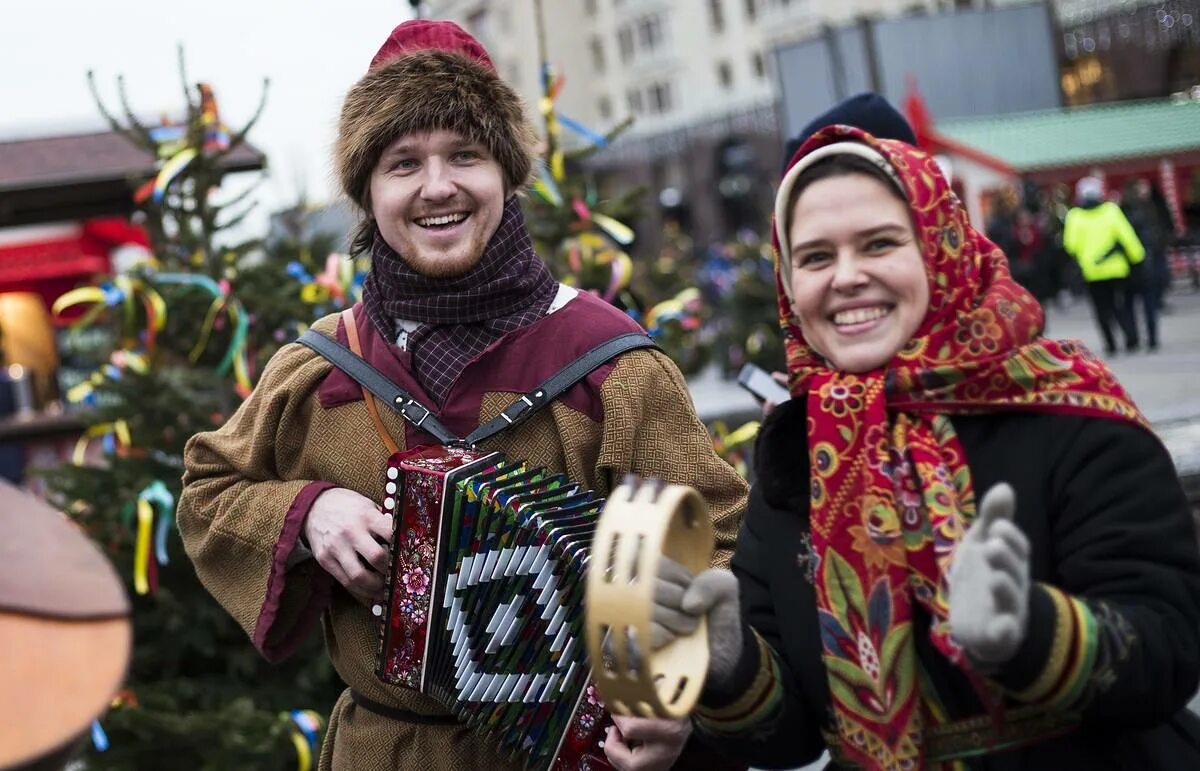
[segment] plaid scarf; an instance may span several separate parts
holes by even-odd
[[[479,263],[464,275],[446,280],[421,276],[376,233],[372,249],[372,267],[363,285],[363,305],[374,326],[389,342],[397,339],[397,321],[402,319],[419,322],[421,326],[409,335],[407,349],[412,357],[415,376],[427,393],[441,405],[469,361],[505,334],[531,323],[544,316],[557,292],[557,283],[535,251],[517,200],[514,195],[506,202],[501,222],[486,247]]]

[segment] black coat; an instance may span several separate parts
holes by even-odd
[[[1200,560],[1187,503],[1168,453],[1151,433],[1127,423],[1102,419],[1023,412],[953,417],[952,422],[964,449],[977,496],[1004,480],[1016,489],[1016,521],[1032,544],[1032,580],[1053,586],[1087,602],[1100,632],[1095,665],[1084,696],[1066,719],[1076,724],[1065,735],[967,761],[969,768],[996,771],[1048,769],[1200,769],[1200,722],[1184,708],[1200,682]],[[829,697],[817,621],[815,591],[808,573],[808,470],[804,400],[796,399],[777,408],[765,425],[757,449],[757,479],[733,560],[746,620],[778,653],[784,692],[782,716],[748,734],[709,740],[725,754],[761,767],[788,768],[814,761],[825,748],[820,729],[829,730]],[[1031,593],[1029,634],[1018,654],[991,677],[1015,692],[1034,680],[1047,660],[1056,616],[1042,589]],[[953,720],[984,713],[963,674],[935,651],[928,639],[928,617],[917,616],[914,628],[918,656]],[[749,645],[728,688],[706,690],[705,706],[721,707],[746,691],[761,662]]]

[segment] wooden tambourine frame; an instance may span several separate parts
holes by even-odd
[[[696,574],[708,568],[715,540],[705,502],[693,488],[652,481],[626,481],[609,496],[594,533],[587,578],[586,615],[587,642],[594,680],[609,710],[615,714],[679,719],[689,714],[700,695],[708,665],[707,623],[703,618],[693,634],[677,638],[659,650],[651,651],[651,621],[656,577],[661,554],[669,557]]]

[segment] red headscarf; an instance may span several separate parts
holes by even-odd
[[[813,548],[819,560],[816,585],[824,659],[839,739],[838,755],[867,768],[904,769],[925,767],[924,731],[939,719],[920,700],[912,622],[915,603],[931,614],[931,641],[952,663],[970,669],[949,630],[946,579],[954,551],[975,514],[975,494],[960,443],[947,416],[1004,410],[1035,410],[1146,422],[1109,370],[1078,342],[1042,338],[1043,312],[1036,299],[1012,280],[1004,254],[970,225],[965,212],[931,156],[902,142],[877,139],[849,126],[831,126],[816,134],[795,153],[791,167],[819,148],[838,142],[861,142],[882,155],[907,199],[928,277],[930,298],[925,318],[910,342],[883,368],[860,374],[840,372],[807,345],[792,313],[779,261],[780,238],[775,234],[778,293],[792,395],[807,400],[811,486],[810,522]]]

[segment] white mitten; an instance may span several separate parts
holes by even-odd
[[[1027,632],[1030,586],[1030,547],[1027,539],[1013,521],[1015,510],[1015,493],[1009,484],[1000,483],[988,490],[981,501],[977,517],[956,549],[949,577],[949,619],[952,636],[962,645],[971,660],[980,665],[999,665],[1011,659],[1024,640]]]
[[[678,562],[662,557],[655,586],[655,603],[652,615],[652,649],[658,649],[680,636],[694,633],[700,618],[707,615],[710,656],[709,676],[717,680],[725,679],[731,674],[741,654],[743,642],[737,580],[731,572],[721,569],[709,569],[696,576]]]

